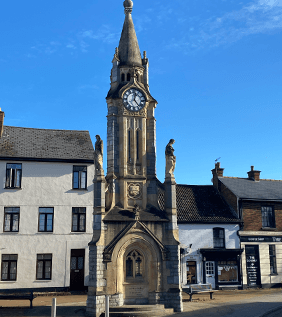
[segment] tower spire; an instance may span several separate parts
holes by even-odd
[[[120,65],[137,66],[142,66],[142,61],[139,47],[137,38],[131,13],[133,8],[133,0],[125,0],[123,4],[125,9],[125,19],[121,36],[119,44],[118,52],[119,52]]]

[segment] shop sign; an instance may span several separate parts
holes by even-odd
[[[241,236],[240,239],[241,242],[282,242],[282,237],[280,236]]]

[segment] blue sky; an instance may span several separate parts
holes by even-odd
[[[133,16],[141,53],[146,49],[150,64],[150,91],[159,104],[155,112],[157,121],[157,172],[160,180],[164,181],[164,149],[170,138],[174,138],[177,161],[175,173],[177,184],[211,184],[211,170],[219,157],[226,176],[246,177],[251,165],[262,171],[261,178],[282,179],[281,121],[282,113],[282,0],[235,1],[231,0],[184,0],[164,1],[134,0]],[[106,142],[106,118],[107,110],[105,98],[109,89],[111,63],[115,49],[118,45],[124,18],[122,0],[99,1],[95,0],[63,0],[57,1],[12,0],[1,3],[0,30],[1,49],[0,54],[0,106],[5,113],[5,125],[52,129],[89,130],[93,141],[98,133]]]

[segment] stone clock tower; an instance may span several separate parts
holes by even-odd
[[[94,231],[93,238],[89,245],[90,250],[89,281],[87,308],[88,314],[94,316],[99,316],[105,310],[105,296],[110,295],[110,306],[121,306],[125,304],[163,304],[178,311],[182,311],[182,304],[180,288],[179,249],[176,209],[176,185],[173,173],[175,162],[172,145],[168,145],[172,150],[167,156],[167,167],[172,162],[171,166],[167,169],[165,182],[161,184],[156,175],[156,121],[154,115],[157,103],[149,91],[149,63],[145,52],[141,56],[132,18],[133,1],[129,0],[124,0],[125,19],[119,45],[115,52],[112,62],[111,81],[111,86],[106,99],[107,103],[107,174],[105,178],[101,160],[102,150],[100,145],[95,146],[96,158],[96,174],[94,181]]]

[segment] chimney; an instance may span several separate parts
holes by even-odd
[[[248,172],[248,179],[251,180],[256,181],[260,181],[260,172],[262,171],[254,170],[254,166],[251,166],[251,171]]]
[[[0,107],[0,139],[2,137],[3,131],[4,119],[4,115],[5,117],[3,110],[2,112]]]
[[[223,177],[223,174],[224,168],[221,168],[220,166],[220,162],[216,162],[218,163],[215,163],[215,167],[212,171],[213,176],[212,183],[213,181],[213,186],[215,186],[218,190],[218,177]]]

